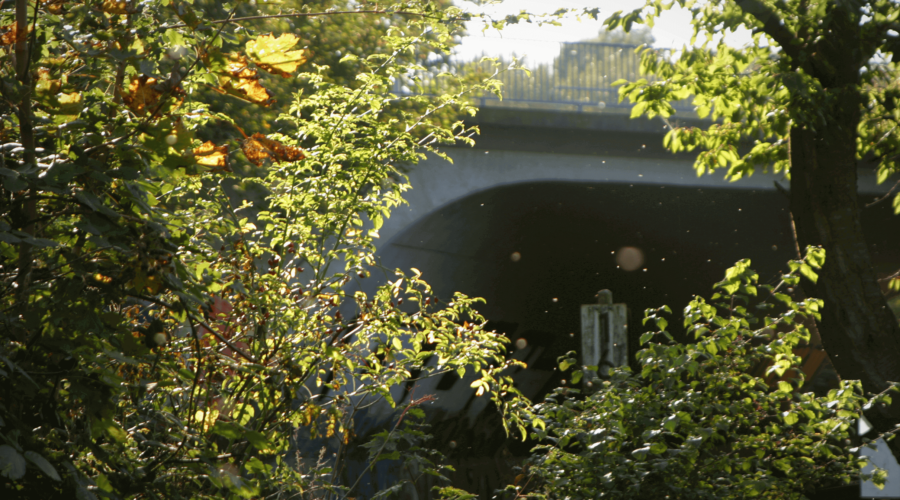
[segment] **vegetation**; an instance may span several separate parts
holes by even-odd
[[[795,499],[806,498],[829,487],[847,484],[858,477],[862,460],[854,453],[861,442],[856,433],[856,421],[864,410],[874,414],[874,407],[892,402],[886,394],[867,400],[858,381],[843,380],[840,387],[821,397],[798,392],[803,383],[800,358],[791,351],[809,340],[808,324],[819,318],[824,302],[810,297],[798,302],[781,290],[798,284],[801,274],[815,281],[824,258],[821,248],[810,248],[804,260],[790,263],[792,271],[778,286],[757,285],[757,276],[746,259],[729,270],[709,302],[698,296],[684,309],[684,327],[696,336],[696,343],[680,344],[667,332],[669,307],[646,311],[644,323],[653,322],[658,330],[642,335],[643,348],[637,355],[639,370],[633,373],[628,367],[613,370],[608,379],[594,385],[585,399],[573,398],[572,390],[558,389],[535,409],[541,420],[534,435],[548,443],[538,447],[526,471],[509,491],[526,498],[657,498],[708,499],[753,497]],[[573,357],[561,361],[563,370],[577,362]],[[882,469],[873,478],[882,485],[886,475]],[[581,371],[574,371],[573,381],[581,378]]]
[[[414,378],[454,371],[476,370],[479,393],[492,398],[512,429],[526,430],[511,408],[520,398],[505,375],[504,337],[485,331],[471,299],[460,295],[438,301],[419,274],[384,269],[392,279],[374,293],[351,292],[350,283],[378,271],[373,255],[378,228],[409,186],[400,170],[443,143],[468,140],[474,130],[429,119],[448,109],[469,114],[466,92],[497,89],[490,80],[471,87],[450,83],[438,98],[390,95],[392,78],[421,68],[406,54],[444,52],[461,28],[461,10],[428,0],[361,6],[351,11],[311,10],[311,4],[268,8],[242,3],[141,2],[96,0],[32,2],[3,3],[0,90],[2,96],[0,245],[0,495],[5,498],[217,498],[236,497],[347,498],[353,485],[339,483],[341,459],[297,458],[289,440],[295,434],[328,438],[342,446],[351,441],[356,411],[382,398],[394,405],[391,389]],[[372,451],[371,462],[396,456],[401,437],[409,460],[420,457],[421,470],[434,472],[425,453],[416,452],[415,408],[406,408]],[[364,18],[380,26],[372,52],[342,54],[336,62],[311,54],[353,44],[346,20]],[[290,32],[264,33],[256,16],[309,18],[304,40]],[[268,86],[273,77],[295,82],[304,93],[276,102]],[[267,120],[243,122],[247,109],[271,111],[278,128],[253,129]],[[246,110],[233,113],[220,103],[236,98]],[[353,68],[343,77],[338,64]]]
[[[789,349],[807,335],[799,315],[816,315],[823,303],[813,298],[798,302],[770,290],[785,308],[757,328],[744,305],[715,308],[698,299],[688,308],[688,323],[701,337],[697,345],[651,344],[641,354],[641,376],[622,371],[584,403],[559,394],[531,416],[505,370],[518,363],[504,358],[506,338],[485,329],[470,297],[435,297],[419,272],[381,269],[373,256],[379,227],[409,187],[402,170],[445,143],[470,142],[473,131],[455,117],[473,112],[470,95],[500,90],[497,80],[474,81],[429,71],[441,83],[439,96],[392,95],[394,81],[444,57],[467,16],[442,0],[413,0],[383,4],[343,2],[266,5],[199,1],[18,0],[0,5],[0,419],[0,495],[4,498],[82,499],[181,498],[352,498],[362,476],[347,481],[346,457],[359,412],[379,400],[395,406],[415,379],[474,369],[476,395],[491,398],[511,432],[557,440],[532,467],[540,494],[616,492],[662,491],[665,474],[679,474],[672,487],[711,495],[777,492],[792,477],[799,492],[851,476],[858,466],[842,440],[864,401],[859,384],[848,383],[827,401],[795,393],[790,378],[776,383],[744,373],[752,363],[772,360],[775,377],[789,374],[796,361]],[[381,494],[398,493],[426,474],[440,477],[441,468],[421,426],[423,395],[397,410],[388,427],[366,444],[365,472],[384,460],[401,462],[408,473]],[[731,272],[716,300],[736,300],[754,290],[754,275],[743,264]],[[594,471],[615,462],[609,484],[561,483],[575,467]],[[824,258],[818,249],[785,280],[815,275]],[[353,290],[376,271],[391,279],[369,294]],[[335,454],[309,454],[295,443],[328,440]],[[597,430],[595,418],[617,420],[621,432]],[[633,399],[630,415],[616,404],[629,393]],[[666,319],[654,313],[660,336],[666,337]],[[446,487],[445,496],[467,499],[466,493]],[[735,472],[720,478],[712,470],[728,466]]]
[[[896,33],[900,11],[891,0],[836,2],[824,0],[725,0],[706,2],[679,0],[675,3],[691,10],[695,35],[707,41],[698,48],[685,48],[677,57],[667,58],[647,49],[642,53],[641,72],[654,78],[621,83],[620,97],[634,103],[632,116],[667,117],[674,112],[670,102],[692,97],[699,115],[715,120],[708,128],[678,127],[669,131],[664,143],[673,152],[700,149],[695,165],[698,175],[724,169],[730,181],[751,175],[758,169],[784,173],[791,178],[790,201],[798,248],[820,244],[828,256],[818,281],[803,284],[808,296],[824,299],[823,317],[818,326],[825,349],[842,355],[831,359],[842,378],[861,380],[866,391],[881,392],[900,379],[900,325],[885,300],[886,289],[900,290],[900,278],[891,268],[876,276],[860,223],[860,205],[857,193],[857,168],[871,165],[882,184],[900,170],[900,115],[897,58],[900,48]],[[673,3],[649,0],[645,8],[609,17],[607,27],[629,29],[636,23],[650,23]],[[873,416],[875,427],[885,432],[900,422],[900,401]],[[724,44],[729,31],[743,26],[753,32],[753,43],[741,49]],[[884,196],[900,213],[900,193]]]

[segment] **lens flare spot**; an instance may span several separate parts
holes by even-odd
[[[640,268],[644,262],[644,256],[642,251],[635,247],[621,247],[616,254],[616,262],[620,268],[626,271],[634,271]]]

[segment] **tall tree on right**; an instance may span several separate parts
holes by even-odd
[[[724,168],[730,181],[751,175],[758,169],[788,173],[790,180],[790,204],[799,249],[815,244],[826,249],[825,264],[816,282],[806,281],[806,294],[826,301],[819,329],[824,344],[842,378],[861,380],[868,392],[883,392],[900,379],[900,325],[884,299],[884,285],[900,286],[898,278],[877,280],[861,225],[857,181],[858,169],[862,160],[874,162],[880,183],[900,171],[900,83],[897,60],[900,56],[900,9],[894,0],[712,0],[704,2],[648,0],[643,9],[613,15],[606,21],[609,30],[621,26],[627,31],[635,23],[651,25],[661,12],[676,4],[692,12],[695,37],[705,37],[707,42],[695,48],[687,47],[675,58],[664,58],[650,48],[643,51],[642,72],[655,77],[653,81],[620,82],[620,99],[627,98],[635,104],[632,116],[669,117],[675,112],[669,102],[692,97],[701,117],[711,116],[713,121],[708,128],[672,127],[664,142],[673,152],[700,149],[695,167],[700,175]],[[891,405],[866,414],[883,432],[900,423],[900,397]],[[740,49],[724,44],[731,31],[742,27],[752,30],[753,42]],[[890,194],[893,208],[900,213],[900,194]]]

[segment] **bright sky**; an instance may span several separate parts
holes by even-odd
[[[469,28],[469,36],[463,39],[462,44],[456,51],[461,59],[473,59],[484,54],[490,56],[512,56],[525,57],[526,64],[550,63],[559,53],[559,42],[573,42],[595,37],[602,28],[602,21],[618,10],[627,11],[644,5],[644,0],[506,0],[502,4],[485,7],[480,10],[497,19],[526,10],[533,13],[551,12],[561,8],[600,7],[600,21],[568,19],[560,26],[538,25],[526,23],[508,26],[501,32],[492,29],[481,33],[482,21],[473,21]],[[651,32],[656,39],[654,46],[662,48],[679,48],[690,43],[692,32],[690,13],[682,10],[663,13]],[[729,34],[728,41],[731,45],[741,46],[751,40],[749,32]],[[468,1],[460,1],[460,5],[472,11],[478,8]]]

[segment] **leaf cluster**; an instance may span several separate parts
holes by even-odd
[[[662,117],[667,120],[674,112],[670,102],[692,98],[698,116],[714,120],[706,129],[672,123],[664,143],[672,152],[700,150],[694,165],[698,176],[723,169],[729,181],[752,175],[757,169],[790,175],[788,155],[790,129],[796,127],[814,131],[823,130],[848,109],[861,116],[856,147],[857,158],[874,159],[878,184],[897,174],[900,149],[896,82],[898,78],[898,11],[895,3],[888,0],[861,1],[850,4],[821,0],[723,0],[712,2],[648,0],[645,7],[626,13],[618,12],[605,21],[608,28],[624,27],[627,32],[635,23],[651,26],[661,13],[676,4],[690,11],[694,33],[691,43],[704,40],[699,46],[685,47],[673,55],[650,48],[641,49],[641,72],[654,80],[618,81],[620,102],[626,98],[634,104],[632,116]],[[753,32],[752,43],[740,48],[730,47],[719,34],[740,28]],[[853,57],[829,57],[839,46],[854,45]],[[900,213],[900,194],[893,197],[894,212]]]
[[[545,440],[526,467],[529,479],[512,487],[518,495],[531,498],[802,498],[817,490],[847,483],[857,478],[862,461],[854,452],[856,418],[873,404],[890,403],[889,395],[866,399],[858,382],[846,380],[825,396],[799,392],[804,380],[794,349],[810,339],[805,323],[818,316],[821,300],[809,298],[798,302],[778,291],[781,286],[798,283],[802,276],[812,277],[824,261],[822,249],[810,247],[806,259],[790,263],[792,270],[778,287],[757,284],[757,276],[745,259],[727,271],[726,278],[717,284],[711,303],[698,296],[684,309],[684,326],[697,338],[694,344],[677,344],[668,332],[667,307],[648,310],[644,321],[657,327],[641,336],[643,348],[637,354],[639,369],[620,368],[611,372],[609,379],[594,384],[593,392],[583,399],[572,397],[572,391],[559,390],[535,408],[534,437]]]

